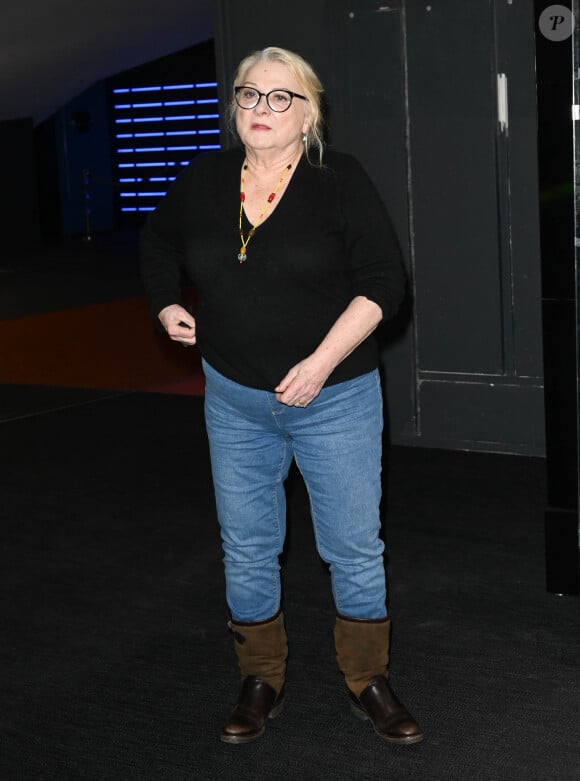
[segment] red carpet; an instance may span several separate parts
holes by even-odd
[[[149,317],[144,299],[134,298],[8,320],[0,321],[0,384],[16,384],[120,390],[138,390],[165,393],[202,394],[204,386],[200,355],[197,349],[185,349],[157,331]]]

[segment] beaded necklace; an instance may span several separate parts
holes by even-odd
[[[264,206],[255,223],[250,229],[246,237],[244,237],[242,224],[243,216],[243,207],[245,199],[244,185],[245,181],[245,176],[248,166],[247,160],[245,161],[242,170],[240,189],[239,231],[241,242],[241,247],[238,256],[239,263],[243,263],[246,259],[247,251],[247,246],[271,205],[282,183],[292,167],[292,164],[288,164],[285,168],[273,192],[268,197]]]

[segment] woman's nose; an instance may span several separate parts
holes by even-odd
[[[259,96],[259,100],[255,108],[255,110],[263,113],[271,111],[264,93]]]

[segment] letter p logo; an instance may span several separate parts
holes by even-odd
[[[562,5],[550,5],[540,15],[538,21],[538,27],[541,33],[548,39],[555,42],[567,40],[572,34],[575,23],[574,17],[570,9]]]

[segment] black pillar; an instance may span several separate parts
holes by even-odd
[[[577,384],[575,251],[574,246],[574,182],[572,106],[573,101],[572,80],[572,37],[562,41],[549,40],[536,26],[537,99],[538,103],[538,146],[542,275],[543,348],[544,358],[548,503],[545,513],[546,566],[546,587],[551,593],[578,594],[578,461],[577,425],[578,409]],[[536,20],[550,3],[545,0],[535,0]]]

